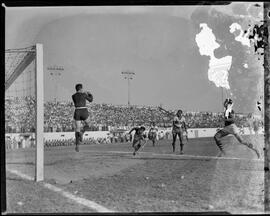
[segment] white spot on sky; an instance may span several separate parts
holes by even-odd
[[[249,32],[248,34],[250,27],[246,33],[245,34],[241,26],[237,23],[233,23],[232,25],[231,23],[230,29],[230,33],[234,33],[237,29],[238,31],[239,29],[240,33],[239,35],[235,37],[235,40],[241,42],[241,44],[246,46],[250,47],[250,41],[248,37]]]
[[[199,51],[201,55],[205,55],[210,57],[208,75],[208,79],[213,82],[214,82],[217,87],[223,87],[227,89],[231,89],[230,88],[228,80],[228,70],[230,69],[232,61],[232,56],[226,56],[222,58],[219,59],[214,56],[214,50],[220,47],[220,45],[216,42],[216,38],[211,29],[204,23],[200,24],[200,26],[202,28],[201,32],[197,34],[195,39],[197,44],[199,48]]]

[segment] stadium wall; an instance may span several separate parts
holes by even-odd
[[[216,133],[218,128],[190,128],[192,129],[188,129],[188,137],[190,138],[211,137]],[[74,137],[74,132],[50,132],[46,133],[45,131],[44,136],[44,140],[62,140],[73,139]],[[35,135],[34,133],[6,133],[5,136],[10,138],[11,140],[15,139],[17,141],[22,141],[29,140],[33,137],[34,139]],[[93,139],[102,138],[107,138],[107,136],[111,133],[108,131],[86,131],[84,134],[84,138],[95,138]],[[160,138],[161,138],[167,134],[171,134],[171,128],[167,128],[169,129],[159,129],[158,133]],[[243,128],[242,133],[243,134],[249,135],[250,133],[249,128]],[[263,129],[261,128],[260,127],[259,134],[263,134]]]

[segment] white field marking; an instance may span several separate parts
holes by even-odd
[[[113,211],[108,209],[92,201],[88,200],[84,198],[79,197],[72,194],[63,190],[62,189],[48,183],[42,182],[38,182],[38,183],[43,185],[46,188],[52,191],[60,193],[63,196],[74,201],[79,204],[83,205],[93,210],[95,210],[98,212],[115,212]],[[7,171],[16,175],[22,178],[32,181],[34,180],[34,178],[20,172],[16,170],[7,169]]]
[[[34,178],[20,172],[16,170],[7,169],[7,171],[8,171],[20,177],[30,181],[34,181]]]
[[[162,153],[144,152],[139,152],[141,153],[134,157],[138,158],[139,158],[140,154],[143,154],[149,156],[168,156],[174,158],[172,157],[183,158],[192,158],[200,160],[201,159],[209,159],[226,160],[238,160],[251,161],[264,162],[264,160],[262,159],[254,159],[240,158],[226,157],[208,156],[190,155],[182,155],[172,154]],[[132,155],[133,157],[132,152],[120,151],[93,151],[89,150],[86,152],[101,153],[109,153],[128,154]]]

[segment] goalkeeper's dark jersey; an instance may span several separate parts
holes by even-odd
[[[92,102],[92,97],[86,93],[78,92],[74,94],[73,93],[72,97],[74,104],[76,108],[81,107],[85,107],[86,105],[86,100],[89,100],[87,101]]]
[[[234,117],[235,115],[234,110],[231,110],[231,113],[230,111],[228,117],[225,116],[225,111],[224,114],[225,126],[228,126],[235,123],[234,121]]]

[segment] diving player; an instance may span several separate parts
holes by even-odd
[[[139,127],[135,127],[130,130],[129,133],[130,134],[134,131],[135,131],[134,138],[133,137],[133,142],[132,146],[134,149],[133,155],[136,155],[136,153],[142,146],[141,141],[144,140],[145,136],[144,134],[145,130],[145,127],[143,126]]]
[[[83,89],[83,85],[81,84],[76,84],[75,89],[76,89],[76,93],[72,95],[72,99],[75,107],[74,115],[75,125],[75,142],[76,146],[75,149],[78,153],[79,149],[79,145],[83,138],[84,128],[83,129],[82,133],[81,131],[81,123],[84,122],[86,127],[87,125],[88,127],[87,119],[89,116],[89,114],[86,105],[86,100],[90,102],[94,101],[93,100],[93,95],[89,92],[84,92]]]
[[[225,127],[217,132],[214,136],[215,141],[217,145],[220,150],[220,154],[218,156],[220,157],[226,155],[221,142],[222,137],[224,137],[230,134],[234,135],[237,140],[242,144],[253,150],[256,154],[259,159],[260,156],[259,151],[254,147],[252,143],[244,142],[244,141],[240,134],[239,134],[237,126],[236,126],[234,121],[235,115],[233,108],[232,110],[233,104],[233,103],[232,99],[226,99],[224,103],[224,109],[225,107],[224,116]]]
[[[180,154],[183,154],[183,145],[184,147],[183,138],[183,133],[184,131],[187,137],[188,132],[187,131],[187,126],[185,118],[182,115],[182,110],[178,110],[175,117],[174,116],[173,123],[173,130],[172,128],[173,142],[172,144],[173,148],[173,152],[175,152],[175,143],[178,135],[180,143]]]

